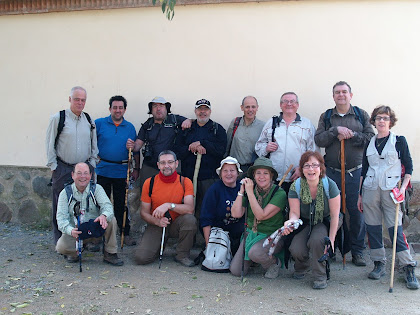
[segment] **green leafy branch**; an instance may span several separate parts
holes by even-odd
[[[176,0],[159,0],[161,4],[162,12],[167,16],[165,17],[169,20],[172,20],[174,16],[174,9],[176,2]],[[152,0],[153,5],[157,4],[156,3],[156,0]]]

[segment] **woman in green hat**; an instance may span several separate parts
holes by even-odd
[[[253,166],[248,169],[248,178],[244,178],[239,192],[231,210],[232,216],[238,218],[242,217],[247,210],[246,231],[247,235],[245,245],[243,239],[239,248],[232,261],[230,269],[231,273],[236,276],[241,276],[242,264],[244,258],[244,275],[246,274],[252,262],[260,263],[266,271],[265,277],[270,278],[277,278],[281,265],[279,257],[279,253],[275,252],[273,256],[268,255],[269,247],[263,247],[263,243],[267,237],[283,225],[284,221],[283,211],[286,205],[286,193],[273,182],[278,176],[277,172],[273,167],[271,159],[260,157],[255,162]],[[245,249],[245,258],[244,255],[244,247]]]

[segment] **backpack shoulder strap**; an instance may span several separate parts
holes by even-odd
[[[155,177],[156,176],[152,176],[150,180],[149,189],[149,197],[153,196],[152,195],[153,188]]]
[[[331,120],[332,110],[331,108],[327,110],[324,115],[324,122],[325,130],[328,130],[331,126]]]
[[[296,179],[295,183],[295,187],[298,198],[300,201],[300,187],[301,179],[300,177]]]
[[[213,124],[212,128],[215,136],[216,136],[218,128],[218,124],[214,121],[213,120]]]
[[[362,127],[364,127],[365,121],[364,122],[364,117],[359,107],[357,106],[353,106],[353,107],[356,117],[362,125]]]
[[[68,206],[70,206],[70,204],[73,199],[73,193],[72,191],[71,184],[67,185],[64,188],[66,192],[68,202]]]
[[[274,194],[279,190],[280,186],[276,185],[272,192],[270,196],[269,201],[273,198]]]
[[[275,115],[272,118],[272,137],[271,141],[274,142],[275,140],[274,136],[275,134],[275,130],[279,122],[279,117]]]
[[[59,137],[64,127],[65,121],[65,110],[61,110],[59,113],[60,117],[59,118],[59,123],[57,128],[57,132],[54,144],[54,147],[56,150],[57,146]]]
[[[232,136],[232,140],[233,139],[237,129],[238,129],[238,127],[242,118],[243,117],[236,117],[235,120],[233,128]]]
[[[330,199],[329,188],[329,182],[327,177],[325,175],[322,179],[323,187],[324,187],[324,191],[328,199]]]

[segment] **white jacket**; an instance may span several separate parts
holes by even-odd
[[[295,120],[287,127],[285,122],[282,118],[282,114],[281,112],[279,117],[280,123],[275,129],[275,135],[274,133],[275,142],[279,145],[278,149],[270,154],[270,159],[279,176],[276,180],[280,180],[291,164],[293,164],[293,169],[287,176],[285,181],[289,182],[294,169],[299,166],[300,157],[305,152],[309,150],[316,151],[320,151],[319,150],[314,141],[314,137],[316,129],[309,119],[302,117],[298,114]],[[258,156],[265,156],[269,153],[266,150],[268,142],[272,141],[272,119],[270,119],[264,126],[261,134],[255,146],[255,150]]]

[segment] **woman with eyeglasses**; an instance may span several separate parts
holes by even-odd
[[[326,171],[323,158],[319,152],[307,151],[301,157],[299,165],[301,177],[296,180],[290,187],[288,198],[290,210],[289,220],[284,223],[284,235],[289,235],[292,231],[289,227],[294,220],[301,219],[304,224],[295,232],[289,248],[289,250],[295,261],[293,278],[298,279],[303,279],[311,266],[312,270],[313,284],[313,289],[323,289],[327,287],[327,276],[325,263],[317,262],[323,256],[325,247],[325,237],[328,236],[331,242],[331,249],[334,250],[334,242],[337,231],[340,225],[339,221],[340,213],[340,192],[335,182],[325,175]]]
[[[368,278],[378,280],[385,274],[385,264],[386,260],[382,234],[382,218],[388,230],[390,238],[393,239],[396,207],[391,194],[397,199],[404,196],[410,181],[413,168],[413,164],[407,142],[404,136],[397,136],[389,130],[395,125],[397,119],[393,110],[388,106],[380,105],[373,110],[370,121],[376,128],[378,133],[371,140],[364,153],[360,184],[360,193],[358,201],[358,209],[364,214],[370,249],[370,256],[374,263],[374,269],[368,274]],[[414,272],[416,262],[410,254],[409,247],[402,229],[402,213],[399,209],[396,252],[400,265],[404,268],[406,285],[410,289],[419,289],[419,284]],[[406,171],[399,191],[395,189],[395,195],[392,191],[401,180],[402,168]]]

